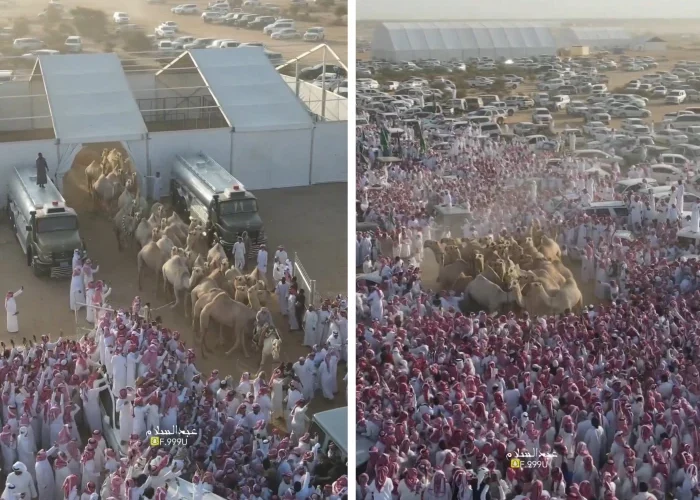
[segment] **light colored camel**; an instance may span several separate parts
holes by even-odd
[[[248,288],[245,286],[237,286],[235,287],[235,291],[234,300],[235,300],[244,304],[248,305]]]
[[[167,219],[168,225],[173,226],[179,235],[179,239],[184,243],[186,240],[188,235],[189,227],[188,225],[184,223],[177,213],[173,211],[171,215]]]
[[[134,238],[142,249],[148,242],[153,241],[157,241],[160,237],[160,231],[156,228],[152,227],[146,218],[142,217],[141,218],[135,231]]]
[[[131,191],[133,187],[132,180],[130,179],[126,181],[124,192],[122,192],[117,201],[118,209],[122,209],[125,205],[134,203],[135,198]]]
[[[183,247],[185,242],[180,239],[181,234],[176,226],[168,223],[167,219],[161,219],[161,230],[163,234],[167,235],[174,244],[178,247]]]
[[[236,349],[242,344],[245,357],[249,357],[247,346],[245,341],[249,334],[254,328],[256,312],[249,308],[243,304],[232,299],[224,292],[218,295],[202,309],[200,317],[200,328],[202,335],[201,353],[203,358],[206,358],[205,351],[209,349],[207,345],[207,334],[211,320],[215,320],[219,325],[219,343],[222,347],[224,343],[223,334],[223,328],[226,326],[232,328],[235,341],[232,349]]]
[[[206,268],[197,266],[192,269],[190,295],[191,303],[193,310],[193,319],[194,317],[194,305],[198,302],[199,298],[214,288],[223,290],[223,286],[221,286],[221,278],[220,271],[216,270],[208,273]]]
[[[502,311],[507,305],[515,301],[511,293],[505,291],[498,285],[490,281],[482,275],[478,275],[474,280],[469,283],[465,289],[465,299],[471,299],[489,313]]]
[[[268,326],[265,331],[260,333],[264,336],[262,343],[260,369],[264,367],[269,359],[273,362],[279,362],[282,344],[281,338],[273,327]],[[234,349],[232,348],[225,353],[229,356]]]
[[[187,316],[187,302],[186,295],[190,288],[191,278],[186,259],[185,250],[180,248],[174,248],[170,259],[163,264],[162,271],[164,282],[164,288],[167,298],[168,286],[168,282],[172,285],[175,298],[175,303],[170,307],[175,308],[180,304],[180,298],[181,292],[184,296],[184,312],[186,318]]]
[[[102,168],[99,162],[93,161],[85,168],[85,175],[88,193],[93,197],[93,186],[95,182],[100,176],[102,173]]]
[[[195,302],[193,302],[192,317],[192,327],[195,334],[199,333],[199,320],[201,313],[202,309],[216,297],[220,293],[225,292],[225,290],[218,288],[212,288],[207,291],[200,294]]]
[[[152,241],[146,244],[138,253],[137,258],[138,280],[138,287],[140,291],[142,288],[142,277],[144,266],[155,272],[156,276],[156,294],[158,293],[159,287],[160,277],[162,273],[163,264],[168,260],[166,256],[156,242]]]
[[[197,227],[189,229],[186,241],[186,248],[196,254],[206,259],[208,252],[208,245],[206,233],[201,229]]]
[[[225,252],[223,247],[218,240],[211,249],[207,252],[207,261],[211,266],[218,265],[219,261],[223,259],[227,259],[227,256]]]
[[[528,288],[523,298],[523,307],[531,314],[544,315],[561,314],[568,310],[574,312],[580,312],[583,307],[583,302],[582,295],[575,281],[568,280],[561,288],[551,295],[547,293],[541,283],[537,282],[532,283]]]
[[[154,227],[160,227],[162,217],[164,209],[163,205],[157,201],[151,208],[151,213],[148,222]]]

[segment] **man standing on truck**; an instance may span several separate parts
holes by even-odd
[[[37,179],[36,181],[38,186],[43,189],[48,181],[47,177],[48,173],[48,166],[46,161],[42,154],[43,153],[38,153],[38,156],[36,160],[36,173]]]

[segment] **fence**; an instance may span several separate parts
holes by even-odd
[[[318,306],[322,300],[317,290],[316,280],[313,280],[305,269],[297,253],[294,253],[293,268],[293,273],[296,278],[299,285],[305,289],[307,295],[308,305]]]

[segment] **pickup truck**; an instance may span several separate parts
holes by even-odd
[[[491,78],[481,77],[477,77],[473,79],[468,79],[466,83],[469,87],[476,88],[487,88],[492,86],[495,82],[495,80]]]

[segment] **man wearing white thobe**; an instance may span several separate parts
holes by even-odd
[[[244,242],[242,237],[238,237],[237,243],[234,243],[232,252],[233,254],[235,267],[241,270],[245,267],[245,255],[246,251]]]
[[[75,312],[80,310],[86,302],[85,303],[84,285],[80,267],[74,267],[73,273],[70,286],[70,298],[69,302],[71,310]]]
[[[268,253],[266,249],[265,245],[261,245],[261,246],[258,252],[257,259],[257,267],[262,273],[266,275],[267,271],[268,259]]]
[[[288,259],[288,255],[283,246],[280,245],[274,256],[277,261],[281,263],[285,263]]]
[[[280,311],[283,316],[289,315],[288,306],[289,285],[286,281],[286,277],[282,277],[282,278],[276,287],[276,292]]]
[[[19,331],[18,318],[19,313],[17,307],[16,300],[15,300],[17,296],[21,295],[23,291],[23,287],[15,292],[8,292],[5,299],[5,305],[7,316],[7,320],[6,324],[8,333],[16,333]]]

